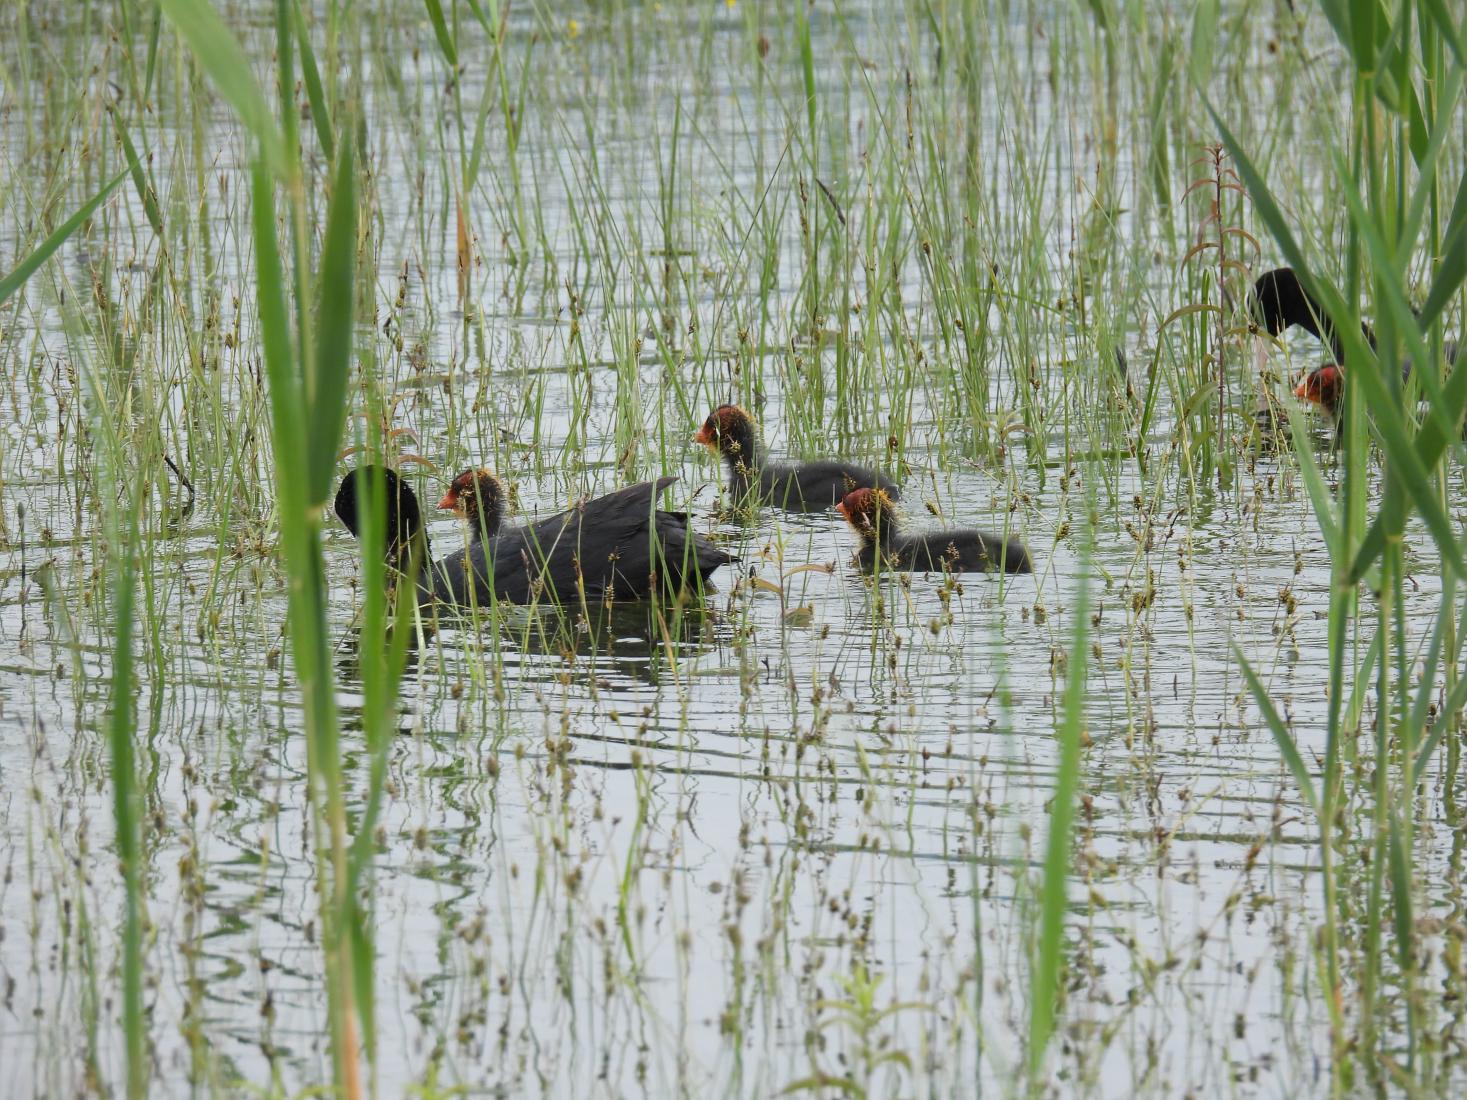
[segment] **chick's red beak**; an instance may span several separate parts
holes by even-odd
[[[437,504],[438,509],[456,511],[459,505],[459,499],[457,490],[451,487]]]
[[[844,518],[848,520],[850,519],[850,514],[844,501],[842,501],[835,505],[835,510]]]
[[[712,446],[714,442],[713,436],[709,429],[706,422],[693,437],[693,442],[706,446]]]
[[[1294,390],[1295,396],[1302,399],[1311,400],[1318,400],[1309,391],[1309,378],[1305,377],[1299,381]]]

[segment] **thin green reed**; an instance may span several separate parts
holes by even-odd
[[[802,288],[806,300],[805,320],[809,327],[808,335],[817,348],[824,314],[820,263],[821,219],[819,203],[812,201],[813,182],[802,179],[800,185],[802,232],[805,245],[805,269]],[[817,178],[820,171],[820,138],[818,122],[817,90],[809,12],[804,4],[795,4],[795,39],[799,49],[803,95],[807,128],[805,169],[812,181]],[[823,398],[823,392],[817,388],[816,400]],[[789,124],[793,129],[795,124],[792,118]]]
[[[278,519],[289,587],[290,642],[303,697],[333,1067],[336,1088],[349,1097],[361,1094],[360,1052],[373,1052],[370,929],[353,887],[364,875],[368,848],[349,846],[320,533],[334,477],[336,451],[345,425],[353,330],[358,222],[353,122],[338,113],[334,129],[318,129],[318,137],[335,152],[319,271],[313,279],[306,179],[299,146],[294,65],[299,20],[290,0],[277,0],[275,19],[280,118],[277,126],[237,40],[206,0],[163,0],[163,10],[213,83],[230,103],[256,147],[251,173],[252,221],[260,336],[268,380]],[[275,202],[276,188],[283,187],[291,246],[289,267],[281,260]],[[380,642],[368,640],[364,677],[384,670]],[[374,751],[373,784],[380,784],[381,726],[369,727],[367,740]],[[369,595],[367,618],[380,632],[383,620],[380,598]],[[387,713],[392,692],[383,688],[375,711]],[[377,796],[369,793],[369,818]]]
[[[1300,466],[1332,563],[1329,627],[1330,696],[1320,790],[1315,802],[1309,769],[1261,682],[1244,662],[1249,685],[1306,800],[1317,807],[1325,928],[1320,950],[1331,1018],[1335,1095],[1353,1088],[1356,1056],[1375,1087],[1404,1072],[1417,1088],[1433,1085],[1432,1050],[1422,1042],[1429,1007],[1420,995],[1413,930],[1416,899],[1413,821],[1423,769],[1461,710],[1455,595],[1465,570],[1462,544],[1445,503],[1446,453],[1467,409],[1467,371],[1447,372],[1441,333],[1443,311],[1458,295],[1467,271],[1467,178],[1458,182],[1450,216],[1442,226],[1440,154],[1460,111],[1466,54],[1462,33],[1443,4],[1428,0],[1385,10],[1372,0],[1322,4],[1355,69],[1349,149],[1331,153],[1347,216],[1344,293],[1306,255],[1261,171],[1213,112],[1259,214],[1287,259],[1322,304],[1343,344],[1347,372],[1340,504],[1325,490],[1296,417],[1294,435]],[[1412,699],[1412,647],[1404,612],[1406,523],[1418,515],[1441,555],[1442,602]],[[1368,780],[1352,791],[1364,804],[1364,814],[1345,814],[1350,794],[1342,761],[1349,724],[1344,706],[1351,685],[1374,677],[1375,720]],[[1370,829],[1360,954],[1342,958],[1345,871],[1339,860],[1351,822],[1364,818]],[[1406,290],[1416,255],[1430,256],[1425,305],[1414,311]],[[1377,445],[1382,453],[1380,504],[1369,515],[1370,455]],[[1359,301],[1366,286],[1375,305],[1375,340],[1361,330]],[[1386,1029],[1395,1026],[1394,982],[1405,1023],[1404,1051]],[[1359,613],[1359,588],[1364,581],[1374,601],[1373,623]],[[1428,700],[1441,684],[1447,699],[1433,723]],[[1414,414],[1419,390],[1427,400],[1425,418],[1418,426]],[[1408,360],[1417,365],[1407,385],[1399,365]],[[1348,998],[1353,989],[1356,1034],[1352,1035]],[[1360,957],[1358,972],[1345,972]]]
[[[1040,900],[1040,923],[1031,958],[1030,1017],[1028,1059],[1029,1086],[1031,1094],[1043,1093],[1041,1076],[1048,1044],[1054,1028],[1060,980],[1064,970],[1064,919],[1069,907],[1069,881],[1075,811],[1079,787],[1089,639],[1089,544],[1079,571],[1080,581],[1073,608],[1074,628],[1066,668],[1066,682],[1057,736],[1059,756],[1054,789],[1050,804],[1050,819]]]
[[[112,584],[115,616],[114,653],[109,703],[108,739],[110,751],[117,853],[124,880],[123,975],[123,1025],[127,1058],[127,1096],[137,1099],[147,1095],[148,1074],[146,1044],[146,1024],[142,991],[142,853],[140,820],[142,807],[133,742],[136,724],[134,709],[135,682],[132,647],[137,558],[139,543],[139,515],[143,482],[138,481],[129,501],[126,530],[114,531],[118,548]],[[156,682],[153,686],[156,697],[161,685]]]

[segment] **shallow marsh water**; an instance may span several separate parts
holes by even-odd
[[[409,662],[375,864],[377,1079],[381,1094],[628,1095],[1016,1094],[1021,1086],[1037,886],[1057,751],[1054,732],[1078,586],[1091,588],[1090,689],[1055,1093],[1305,1095],[1322,1090],[1330,1050],[1315,954],[1320,912],[1315,831],[1234,661],[1235,643],[1261,672],[1306,754],[1322,752],[1329,566],[1292,455],[1246,451],[1231,490],[1196,481],[1179,443],[1176,387],[1162,381],[1139,461],[1124,452],[1141,427],[1108,352],[1123,345],[1143,394],[1152,369],[1185,378],[1187,346],[1156,327],[1196,287],[1178,263],[1197,221],[1180,197],[1205,130],[1196,98],[1178,88],[1156,137],[1142,107],[1163,71],[1153,48],[1186,32],[1163,7],[1117,30],[1111,58],[1088,16],[1067,6],[919,16],[882,4],[811,8],[819,125],[809,133],[794,18],[777,5],[512,10],[503,67],[521,130],[513,152],[495,105],[468,210],[475,237],[466,306],[459,299],[454,188],[494,66],[476,49],[456,90],[416,5],[361,11],[333,76],[358,88],[370,181],[358,410],[417,434],[396,444],[439,465],[403,467],[429,503],[455,470],[483,461],[509,478],[526,517],[664,471],[682,477],[670,497],[742,556],[692,612],[623,608],[606,624],[512,612],[431,637]],[[162,247],[128,189],[0,315],[6,376],[0,626],[0,1059],[16,1096],[112,1091],[122,1074],[116,1008],[119,901],[103,725],[111,656],[100,495],[116,490],[91,456],[103,417],[136,432],[137,470],[157,486],[143,562],[139,735],[147,786],[147,991],[156,1094],[301,1091],[329,1076],[300,705],[283,636],[285,589],[275,556],[241,136],[166,38],[153,104],[128,106],[171,227]],[[688,440],[709,408],[732,397],[753,405],[775,453],[846,453],[901,468],[912,522],[1013,526],[1036,557],[1034,577],[864,580],[848,567],[854,541],[835,516],[718,515],[720,470]],[[70,209],[120,165],[102,114],[121,69],[111,10],[6,16],[3,265],[33,245],[36,203]],[[1241,126],[1280,182],[1318,178],[1334,99],[1326,29],[1253,4],[1225,21],[1214,89],[1318,110]],[[1416,825],[1428,985],[1461,991],[1459,775],[1445,754],[1434,764]],[[357,545],[338,527],[327,545],[348,768],[364,783],[355,638]],[[1456,997],[1432,1006],[1443,1083],[1465,1084]],[[1429,622],[1441,594],[1433,554],[1420,534],[1404,620]],[[959,318],[941,278],[990,266],[999,289]],[[269,28],[221,4],[267,73]],[[1301,187],[1299,222],[1323,246],[1336,229]],[[160,461],[166,452],[193,482],[193,502]],[[1239,347],[1231,386],[1246,396],[1249,359]],[[430,532],[441,550],[461,536],[447,519]]]

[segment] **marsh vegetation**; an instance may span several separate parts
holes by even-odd
[[[1444,340],[1461,331],[1467,236],[1464,16],[1440,0],[1208,3],[662,2],[96,0],[0,10],[0,862],[0,1064],[13,1095],[1144,1095],[1452,1095],[1467,1089],[1464,886],[1462,424],[1467,373],[1447,371]],[[494,469],[519,523],[638,482],[675,475],[663,503],[737,561],[679,600],[510,604],[425,616],[381,559],[383,491],[367,492],[360,543],[330,513],[341,476],[366,462],[390,465],[430,503],[461,469]],[[896,478],[911,529],[978,527],[1023,541],[1033,574],[864,573],[850,564],[858,542],[835,512],[744,507],[693,433],[724,402],[749,408],[771,454],[856,462]],[[1246,292],[1258,274],[1286,264],[1300,272],[1338,330],[1347,377],[1341,428],[1311,417],[1293,387],[1330,352],[1307,334],[1261,335]],[[438,553],[465,545],[462,526],[434,514],[427,530]]]

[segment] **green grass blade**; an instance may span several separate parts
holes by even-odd
[[[162,10],[197,59],[202,70],[234,109],[240,121],[259,143],[267,163],[278,176],[289,172],[282,136],[240,43],[207,0],[159,0]]]
[[[113,108],[108,111],[116,133],[128,162],[130,174],[137,192],[143,204],[146,217],[155,234],[161,238],[164,234],[163,222],[155,191],[151,182],[147,177],[140,159],[117,109]]]
[[[1454,728],[1456,716],[1467,703],[1467,677],[1458,677],[1450,694],[1443,703],[1431,732],[1418,749],[1413,766],[1411,781],[1413,785],[1420,782],[1427,764],[1444,736]],[[1457,629],[1458,652],[1452,655],[1452,660],[1459,661],[1462,644],[1467,641],[1467,608]],[[1423,691],[1429,691],[1431,685],[1429,680],[1423,680]]]
[[[292,18],[295,29],[295,40],[299,47],[303,82],[311,110],[312,120],[324,155],[329,161],[335,158],[335,146],[332,126],[318,67],[299,1],[294,2]]]
[[[1345,176],[1347,170],[1344,164],[1337,161],[1337,169],[1341,174],[1342,193],[1361,240],[1365,241],[1373,263],[1379,292],[1377,296],[1377,325],[1387,321],[1405,341],[1407,355],[1417,364],[1429,363],[1429,352],[1397,271],[1396,261],[1357,194],[1352,182]],[[1431,415],[1438,420],[1438,426],[1446,435],[1455,432],[1456,419],[1448,419],[1442,404],[1443,395],[1438,380],[1431,371],[1416,372],[1417,378],[1434,400],[1430,403]],[[1386,388],[1393,391],[1400,372],[1394,372],[1384,380],[1390,383]],[[1413,460],[1419,462],[1420,455],[1412,447]],[[1396,417],[1404,430],[1404,416]],[[1398,399],[1390,403],[1401,409],[1401,403]],[[1380,409],[1372,408],[1378,419]],[[1364,374],[1373,373],[1368,367]]]
[[[1456,120],[1451,112],[1438,112],[1435,129],[1426,136],[1424,156],[1418,158],[1418,179],[1411,198],[1397,245],[1397,251],[1407,258],[1419,239],[1427,212],[1437,191],[1437,167],[1447,141],[1456,131]],[[1462,70],[1454,68],[1447,73],[1442,83],[1441,102],[1454,103],[1458,99],[1463,75]],[[1422,329],[1429,326],[1429,319],[1420,319]]]
[[[1303,797],[1312,810],[1319,811],[1319,803],[1311,776],[1293,739],[1273,704],[1266,688],[1256,674],[1238,644],[1234,641],[1233,649],[1255,702],[1258,706]]]
[[[362,1023],[363,1043],[369,1060],[375,1060],[375,942],[370,909],[355,905],[349,917],[351,942],[350,958],[353,971],[353,987],[356,1007]]]
[[[1361,720],[1368,697],[1373,689],[1375,666],[1380,659],[1383,646],[1382,633],[1378,630],[1373,633],[1358,667],[1353,674],[1349,695],[1343,710],[1343,723],[1352,728],[1357,728]]]
[[[159,7],[154,9],[152,21],[149,33],[145,75],[143,94],[145,99],[151,96],[156,67],[156,61],[162,25],[162,11]]]
[[[498,15],[497,10],[491,15],[485,13],[478,0],[466,0],[471,12],[491,39],[497,38],[497,27]]]
[[[1413,947],[1415,939],[1410,865],[1411,861],[1404,829],[1401,825],[1397,813],[1391,812],[1389,820],[1387,843],[1388,865],[1391,885],[1393,922],[1398,960],[1403,969],[1409,969],[1414,955]]]
[[[1440,251],[1442,261],[1432,288],[1417,320],[1422,329],[1434,322],[1459,289],[1467,272],[1467,176],[1463,176],[1444,235],[1445,244]],[[1348,575],[1353,582],[1361,579],[1383,550],[1387,531],[1399,530],[1404,521],[1404,502],[1400,494],[1386,494],[1380,511],[1365,536]],[[1444,430],[1437,417],[1431,417],[1422,427],[1414,440],[1421,467],[1434,468],[1444,451],[1456,438],[1456,432]],[[1467,403],[1467,371],[1453,371],[1441,391],[1442,419],[1454,424],[1459,422]]]
[[[1427,298],[1420,312],[1419,321],[1424,328],[1436,320],[1467,277],[1467,173],[1464,173],[1453,206],[1441,253],[1441,262]]]
[[[1291,438],[1299,469],[1323,539],[1332,559],[1342,546],[1342,541],[1334,498],[1321,473],[1303,413],[1296,404],[1288,404],[1287,409]]]
[[[1366,406],[1372,409],[1378,437],[1389,460],[1396,464],[1395,488],[1403,490],[1409,497],[1436,541],[1446,563],[1462,578],[1467,580],[1467,567],[1464,563],[1453,525],[1436,496],[1429,479],[1429,472],[1408,437],[1398,405],[1376,371],[1367,368],[1354,371],[1350,376],[1352,386],[1359,380],[1366,398]],[[1387,535],[1398,533],[1401,526],[1384,528]]]
[[[309,444],[309,500],[312,504],[324,502],[331,492],[336,455],[347,414],[346,394],[352,360],[357,216],[352,138],[349,125],[342,130],[334,189],[329,204],[321,268],[317,280],[318,319],[316,333],[315,377],[306,379],[306,400],[312,427]]]
[[[1452,625],[1453,595],[1454,583],[1450,573],[1444,576],[1444,589],[1437,616],[1421,667],[1425,669],[1441,669],[1441,654],[1446,633]],[[1429,720],[1430,709],[1435,690],[1434,676],[1423,676],[1411,701],[1407,722],[1410,728],[1416,730],[1425,729]],[[1409,694],[1403,684],[1403,696]]]
[[[1454,25],[1444,0],[1421,0],[1421,8],[1437,28],[1459,66],[1467,66],[1467,41],[1461,29]]]
[[[1189,68],[1192,78],[1203,86],[1211,72],[1210,61],[1217,46],[1217,27],[1220,15],[1220,6],[1218,0],[1201,0],[1194,8],[1189,50]]]
[[[1107,33],[1111,30],[1112,20],[1106,4],[1105,0],[1085,0],[1099,31]]]
[[[501,85],[486,80],[476,120],[470,155],[465,173],[465,190],[471,192],[477,183],[484,153],[487,120],[496,98],[501,90]]]
[[[287,285],[279,253],[272,180],[262,159],[257,159],[253,168],[252,217],[257,277],[257,300],[263,356],[268,376],[272,415],[276,423],[276,463],[300,470],[307,456],[297,448],[301,435],[302,396],[294,364],[295,358],[290,341],[290,320],[284,292]],[[282,454],[282,443],[288,450]]]
[[[87,221],[123,179],[129,175],[130,168],[125,168],[114,177],[70,218],[49,236],[45,241],[10,272],[0,279],[0,305],[7,301],[53,253],[83,224]]]
[[[326,962],[327,1007],[336,1086],[344,1095],[358,1095],[360,1045],[373,1041],[354,1025],[351,1013],[362,1010],[352,987],[355,975],[352,900],[345,895],[347,847],[338,722],[326,622],[326,582],[320,544],[320,508],[309,506],[314,478],[308,459],[318,450],[316,422],[306,418],[339,417],[341,412],[305,403],[292,344],[285,275],[280,261],[274,205],[274,180],[261,151],[252,170],[252,208],[260,330],[268,381],[278,523],[289,585],[290,641],[301,689],[307,745],[308,792],[313,811],[321,825],[317,875]],[[328,239],[340,235],[328,229]]]
[[[812,144],[812,158],[817,145],[817,95],[813,56],[813,47],[809,22],[809,14],[804,4],[796,4],[796,28],[799,47],[808,126]]]
[[[1387,533],[1402,530],[1406,512],[1406,497],[1399,493],[1386,493],[1381,508],[1365,535],[1347,576],[1352,584],[1362,579],[1383,551]],[[1421,468],[1433,468],[1453,438],[1452,434],[1444,433],[1435,417],[1425,423],[1417,435],[1415,444]],[[1467,400],[1467,371],[1453,371],[1442,391],[1442,401],[1450,418],[1454,409],[1459,416]]]
[[[142,982],[141,846],[140,827],[142,809],[133,745],[136,693],[132,647],[136,573],[136,548],[139,540],[138,499],[134,492],[122,545],[118,551],[113,593],[115,616],[108,728],[117,852],[125,883],[123,938],[123,1019],[127,1059],[127,1095],[134,1100],[147,1096],[148,1063],[144,1031],[145,1023]]]
[[[458,63],[456,47],[451,33],[445,19],[440,0],[424,0],[428,15],[441,51],[451,68],[457,68]]]
[[[1068,677],[1062,703],[1062,717],[1058,737],[1060,754],[1051,806],[1041,901],[1041,923],[1032,969],[1031,1008],[1028,1068],[1031,1082],[1037,1082],[1054,1024],[1057,994],[1062,969],[1064,920],[1068,907],[1068,883],[1073,835],[1073,825],[1080,770],[1088,651],[1089,553],[1088,546],[1078,574],[1082,579],[1074,606],[1074,631],[1067,670]]]

